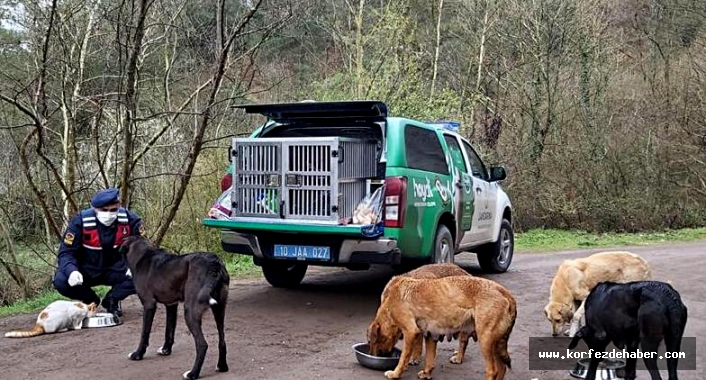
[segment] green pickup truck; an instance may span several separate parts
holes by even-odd
[[[453,262],[455,254],[465,251],[476,253],[481,268],[488,272],[498,273],[507,271],[512,260],[514,245],[511,201],[498,183],[507,177],[503,167],[486,167],[470,143],[457,133],[458,122],[427,122],[388,116],[387,104],[377,101],[346,101],[240,105],[246,113],[264,115],[268,120],[247,138],[234,138],[229,151],[230,167],[221,184],[228,209],[224,217],[203,219],[204,226],[220,229],[224,251],[253,256],[255,264],[260,266],[267,281],[274,287],[295,287],[301,282],[309,266],[340,266],[355,270],[368,269],[371,264],[411,267],[428,263]]]

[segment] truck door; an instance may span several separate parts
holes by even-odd
[[[471,233],[473,239],[473,243],[485,243],[493,240],[492,233],[496,211],[494,206],[497,195],[497,187],[493,187],[489,182],[489,174],[485,166],[479,156],[468,142],[461,140],[470,165],[473,184],[473,190],[475,197],[474,210]]]
[[[465,158],[457,137],[449,134],[444,134],[444,138],[449,150],[452,166],[453,188],[452,192],[453,200],[453,210],[456,221],[456,246],[458,247],[463,239],[465,234],[471,231],[474,199],[474,195],[472,189],[472,181],[469,175],[468,164]]]

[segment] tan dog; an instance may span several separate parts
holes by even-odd
[[[600,282],[609,281],[621,283],[650,279],[651,271],[647,262],[639,256],[633,253],[621,251],[597,253],[587,257],[573,260],[566,260],[560,265],[551,285],[549,301],[544,310],[545,315],[552,325],[552,336],[558,336],[565,324],[570,323],[569,335],[574,336],[578,330],[584,313],[584,301],[592,289]]]
[[[466,275],[470,276],[470,274],[456,264],[448,263],[432,264],[425,265],[402,275],[406,277],[422,279],[429,279],[453,276]],[[462,364],[470,335],[464,332],[458,334],[454,334],[452,338],[459,338],[459,346],[449,361],[454,364]],[[410,363],[412,365],[420,364],[423,346],[423,338],[420,334],[414,345],[414,349],[411,356]],[[472,334],[474,341],[478,341],[476,335]],[[440,341],[443,341],[444,336],[440,336]],[[452,336],[445,337],[450,341]],[[372,346],[376,345],[372,342],[368,342]],[[398,333],[401,335],[401,331]]]
[[[494,281],[465,275],[429,279],[420,279],[407,276],[396,276],[391,279],[382,294],[380,306],[368,330],[368,339],[371,353],[390,352],[401,334],[403,335],[403,348],[399,362],[395,370],[384,372],[387,379],[398,379],[407,368],[415,344],[421,335],[425,337],[426,356],[424,369],[417,373],[420,379],[430,379],[435,366],[437,340],[441,335],[450,336],[462,332],[477,335],[484,361],[487,380],[503,380],[507,369],[512,365],[507,349],[507,343],[517,315],[516,301],[507,289]]]

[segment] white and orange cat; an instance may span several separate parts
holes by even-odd
[[[30,331],[12,331],[5,334],[6,338],[21,338],[32,337],[44,334],[54,333],[69,330],[81,329],[83,325],[83,320],[87,317],[92,317],[96,315],[97,305],[94,303],[87,305],[81,302],[71,301],[59,300],[49,304],[39,315],[35,325]]]

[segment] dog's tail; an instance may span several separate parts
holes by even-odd
[[[42,326],[36,323],[35,326],[31,330],[27,331],[15,331],[7,332],[5,335],[6,338],[23,338],[32,337],[44,334],[45,332]]]
[[[200,291],[198,297],[200,303],[207,303],[211,306],[219,304],[224,304],[227,300],[227,292],[230,278],[225,267],[218,257],[214,256],[208,260],[209,262],[207,274],[207,278],[204,285]]]
[[[507,348],[508,344],[508,339],[504,337],[502,339],[498,340],[496,350],[497,348],[498,357],[502,363],[506,365],[508,369],[511,369],[511,359],[508,352]]]

